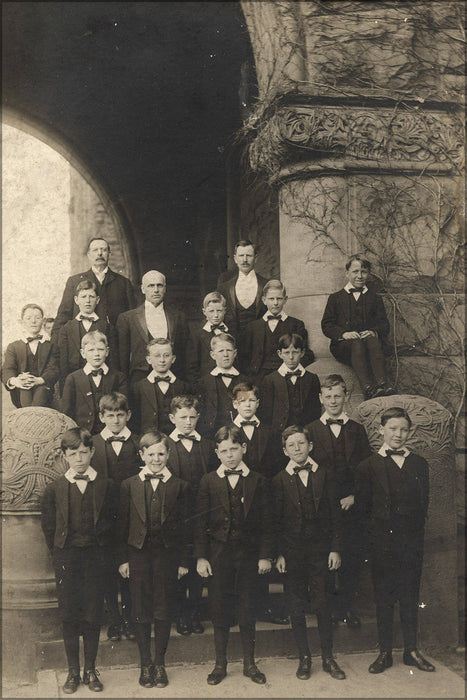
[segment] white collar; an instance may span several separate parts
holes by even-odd
[[[355,287],[349,282],[344,286],[344,290],[349,294],[351,293],[349,289],[353,289]],[[367,285],[365,285],[357,292],[364,294],[368,292],[368,288]]]
[[[145,312],[151,311],[149,312],[155,314],[164,314],[164,302],[162,301],[158,306],[154,306],[150,301],[145,300],[144,304],[145,306]]]
[[[92,271],[98,279],[103,278],[104,278],[107,273],[109,269],[109,267],[107,266],[101,271],[96,268],[97,267],[92,266],[91,269]]]
[[[295,467],[299,467],[300,465],[298,465],[294,460],[290,460],[285,468],[288,474],[293,475],[295,474],[294,469]],[[305,464],[306,465],[301,465],[302,466],[310,466],[314,467],[319,468],[319,464],[315,461],[309,456]]]
[[[177,442],[181,440],[177,435],[182,434],[175,428],[169,436],[174,442]],[[201,439],[201,435],[195,430],[193,430],[190,434],[190,436],[187,436],[187,439],[194,437],[198,443]]]
[[[267,311],[262,317],[265,322],[267,322],[275,320],[279,320],[284,321],[288,318],[288,315],[282,310],[280,314],[275,317],[274,319],[270,319],[268,320],[268,316],[273,314],[270,313],[272,312]]]
[[[285,377],[287,373],[292,371],[287,367],[285,363],[281,363],[283,364],[277,370],[281,376]],[[294,371],[300,370],[300,374],[302,377],[305,373],[305,370],[301,363],[300,363]]]
[[[82,314],[82,312],[79,312],[75,317],[75,319],[79,321],[80,320],[80,316],[83,315],[87,316],[95,322],[95,321],[99,320],[99,316],[94,312],[93,312],[89,314]]]
[[[241,422],[247,420],[247,419],[244,418],[238,413],[233,422],[238,427],[242,427]],[[251,421],[256,421],[256,426],[254,427],[258,427],[260,425],[260,421],[255,414],[251,419],[248,419]]]
[[[384,457],[386,457],[386,450],[394,450],[390,446],[385,443],[383,443],[383,444],[379,450],[378,449],[378,454]],[[400,448],[399,447],[397,451],[403,451],[404,453],[403,457],[405,458],[406,457],[410,454],[410,450],[405,446],[404,446]]]
[[[89,375],[95,369],[88,363],[86,363],[86,364],[83,368],[84,374]],[[98,370],[99,369],[103,369],[103,373],[105,376],[109,372],[109,368],[106,364],[105,361]]]
[[[342,420],[345,425],[349,420],[349,416],[343,411],[339,416],[334,417],[329,415],[327,411],[326,411],[321,415],[320,420],[325,426],[326,424],[327,419],[336,420]]]
[[[71,483],[75,483],[75,476],[79,473],[70,467],[64,474],[65,478]],[[94,481],[97,476],[97,471],[93,467],[89,466],[83,474],[88,476],[90,481]]]
[[[211,329],[212,324],[208,321],[207,320],[202,329],[208,332],[212,332]],[[223,327],[223,332],[228,332],[228,328],[226,324],[223,322],[221,322],[221,326]]]
[[[256,273],[254,269],[253,269],[246,275],[241,271],[239,269],[238,280],[242,280],[243,282],[247,281],[249,282],[256,281],[257,275],[256,277]]]
[[[140,471],[138,475],[141,481],[145,482],[145,475],[148,474],[152,474],[152,471],[145,465]],[[163,474],[163,478],[162,480],[165,484],[172,475],[166,465],[158,474]]]
[[[110,431],[106,425],[100,434],[105,441],[111,437],[122,437],[126,442],[131,436],[131,432],[127,425],[116,435]]]
[[[51,338],[43,331],[41,331],[42,338],[40,339],[36,339],[29,342],[35,342],[42,343],[47,341]],[[27,339],[28,336],[26,334],[21,337],[21,339],[27,346],[29,343]]]
[[[242,461],[237,465],[236,470],[241,470],[242,472],[242,476],[245,477],[248,475],[250,471],[246,464]],[[225,470],[231,469],[221,463],[219,467],[216,471],[216,472],[220,478],[224,478],[225,476]]]
[[[240,374],[238,370],[234,367],[232,365],[232,367],[228,369],[224,369],[217,366],[209,373],[213,376],[216,376],[220,374],[231,374],[236,376]]]
[[[157,375],[155,371],[156,370],[153,370],[148,374],[147,379],[150,383],[155,383]],[[171,379],[169,380],[171,384],[175,382],[176,378],[176,377],[171,370],[168,370],[166,374],[162,376],[167,376]]]

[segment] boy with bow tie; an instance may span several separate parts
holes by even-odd
[[[310,602],[316,613],[320,638],[323,670],[336,679],[345,679],[345,674],[332,656],[332,626],[328,592],[329,573],[338,569],[340,565],[340,551],[341,529],[340,511],[331,472],[309,455],[313,445],[305,428],[293,424],[282,433],[283,452],[290,459],[285,469],[273,478],[273,496],[277,542],[277,554],[276,567],[280,573],[286,573],[285,588],[293,632],[299,655],[299,665],[295,676],[306,681],[311,675],[311,656],[307,636],[306,618]]]
[[[383,437],[383,443],[380,449],[361,463],[357,469],[356,488],[356,504],[369,519],[370,552],[377,618],[378,636],[380,652],[377,658],[369,667],[369,672],[375,674],[383,672],[393,664],[392,654],[394,603],[399,601],[404,643],[403,663],[429,673],[435,670],[434,666],[422,656],[417,647],[417,630],[419,591],[423,559],[424,527],[428,507],[429,491],[429,468],[426,460],[412,452],[406,446],[412,424],[408,413],[402,407],[391,407],[381,414],[380,433]]]
[[[95,667],[103,607],[105,583],[110,571],[116,522],[118,491],[113,481],[89,466],[94,451],[91,433],[80,428],[71,428],[62,435],[61,448],[69,467],[65,474],[47,486],[42,497],[42,528],[53,560],[57,589],[58,605],[63,627],[63,636],[69,671],[63,690],[67,694],[75,693],[80,682],[79,635],[83,634],[84,650],[84,669],[83,682],[94,692],[102,691],[103,687]]]
[[[205,318],[203,322],[195,321],[188,325],[188,337],[186,349],[186,379],[192,384],[211,371],[215,366],[215,362],[211,356],[211,338],[222,333],[230,333],[229,329],[224,320],[226,309],[226,300],[218,291],[207,293],[203,301],[202,311]]]
[[[325,461],[331,468],[336,484],[337,494],[340,504],[343,523],[342,556],[342,564],[338,573],[338,589],[333,594],[334,608],[333,622],[344,621],[351,628],[360,626],[360,621],[353,609],[353,603],[358,584],[360,570],[364,555],[364,524],[354,504],[355,486],[355,471],[358,465],[372,453],[365,430],[362,425],[350,419],[345,412],[347,393],[345,382],[340,375],[334,374],[326,377],[321,384],[320,398],[324,411],[320,418],[306,426],[312,440],[316,454],[321,453],[325,456],[333,456]]]
[[[214,669],[207,677],[208,684],[215,685],[221,682],[226,675],[229,628],[233,625],[237,614],[243,651],[244,675],[260,685],[267,681],[255,664],[254,652],[255,640],[255,587],[258,575],[270,572],[273,543],[271,514],[266,481],[263,476],[249,469],[243,461],[246,450],[241,430],[235,426],[222,426],[215,435],[216,453],[221,463],[218,469],[203,476],[199,487],[195,523],[194,555],[197,559],[197,570],[201,577],[208,578],[210,615],[214,626],[214,637],[216,660]]]

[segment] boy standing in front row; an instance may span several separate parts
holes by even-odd
[[[380,432],[383,437],[383,444],[378,451],[360,464],[357,471],[356,492],[356,504],[369,518],[370,551],[376,607],[380,654],[369,668],[369,672],[375,674],[383,672],[393,664],[392,654],[394,603],[399,600],[404,643],[403,661],[405,665],[414,666],[423,671],[432,672],[436,668],[422,656],[417,648],[417,627],[419,592],[423,559],[424,525],[428,507],[429,489],[429,470],[427,462],[421,457],[411,452],[406,445],[412,423],[407,412],[402,407],[392,407],[382,413]]]
[[[91,434],[86,430],[71,428],[62,435],[61,448],[70,467],[67,472],[46,487],[42,500],[42,528],[54,563],[58,603],[63,629],[63,637],[69,670],[63,691],[69,695],[76,691],[80,682],[79,635],[83,634],[84,652],[84,667],[83,682],[93,691],[102,691],[103,687],[95,667],[103,606],[105,582],[110,570],[113,543],[115,536],[118,492],[113,481],[98,473],[90,466],[93,450]]]
[[[199,488],[195,524],[194,556],[198,558],[197,567],[198,573],[204,578],[211,577],[209,581],[209,604],[213,624],[216,659],[214,668],[207,678],[208,685],[216,685],[226,678],[228,636],[237,613],[243,652],[243,674],[255,683],[264,684],[267,678],[256,666],[254,657],[255,639],[255,586],[257,574],[265,574],[270,571],[273,545],[273,537],[268,488],[265,478],[247,467],[243,461],[246,447],[242,440],[241,430],[235,426],[222,426],[215,435],[216,453],[221,463],[217,470],[202,477]]]

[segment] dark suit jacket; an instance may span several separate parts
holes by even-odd
[[[55,547],[61,549],[65,547],[68,534],[69,520],[69,491],[70,483],[64,475],[47,485],[43,494],[41,507],[42,513],[41,524],[49,551]],[[98,474],[93,484],[94,492],[94,518],[95,532],[99,546],[109,546],[113,544],[116,534],[116,528],[118,493],[118,489],[112,480]]]
[[[66,324],[60,328],[58,336],[59,363],[60,365],[60,390],[62,391],[67,375],[83,366],[87,363],[81,355],[80,322],[75,318],[65,323]],[[106,335],[109,345],[109,355],[107,359],[107,364],[112,368],[117,368],[117,361],[116,334],[108,322],[103,319],[99,318],[96,322],[92,322],[89,332],[98,330]]]
[[[202,469],[205,474],[218,467],[218,460],[216,461],[214,450],[214,445],[212,441],[202,437],[199,443]],[[181,476],[180,462],[179,460],[175,441],[168,437],[170,448],[169,457],[167,465],[172,473],[179,478],[183,478]]]
[[[27,356],[26,343],[20,339],[9,344],[6,349],[2,369],[2,380],[6,387],[12,394],[12,400],[15,406],[20,407],[18,392],[16,388],[10,389],[7,385],[8,380],[26,371],[27,363]],[[52,390],[59,376],[58,355],[56,346],[49,341],[38,343],[37,355],[38,361],[38,370],[39,376],[43,378],[47,387]]]
[[[135,292],[131,283],[127,278],[115,272],[109,268],[101,286],[91,269],[68,278],[60,305],[58,309],[52,332],[52,338],[57,339],[60,328],[68,321],[74,318],[79,310],[74,301],[75,291],[79,282],[88,278],[96,284],[100,300],[96,308],[96,312],[100,318],[108,320],[111,325],[115,326],[119,314],[133,308],[136,304]]]
[[[241,358],[240,365],[248,376],[256,376],[261,370],[266,357],[265,352],[267,337],[272,335],[268,324],[261,318],[247,325],[243,334],[239,341],[239,354]],[[308,348],[308,335],[303,321],[293,317],[288,316],[284,321],[279,320],[273,335],[279,340],[282,335],[287,334],[296,333],[302,337],[306,345],[305,355],[301,362],[303,366],[311,364],[314,360],[314,353]],[[273,358],[276,365],[270,371],[277,369],[283,363],[275,351]]]
[[[201,480],[198,492],[194,531],[194,557],[210,559],[212,546],[215,542],[224,543],[228,541],[231,524],[231,513],[229,493],[229,489],[226,479],[218,477],[217,470],[205,475]],[[241,479],[244,492],[244,532],[248,533],[248,540],[245,544],[245,548],[252,554],[257,555],[258,559],[263,558],[271,558],[274,546],[272,516],[268,485],[265,477],[251,470],[248,475]]]
[[[272,427],[273,433],[284,430],[287,426],[287,421],[289,413],[289,402],[286,379],[280,375],[277,370],[264,378],[261,388],[261,400],[258,412],[260,419]],[[304,376],[300,378],[300,404],[302,408],[302,425],[309,423],[321,415],[321,407],[319,398],[320,384],[318,377],[313,373],[306,371]]]
[[[321,325],[324,335],[331,339],[331,350],[336,346],[343,333],[348,331],[355,330],[352,326],[350,316],[350,296],[346,290],[343,289],[330,295],[328,299],[322,319]],[[389,324],[381,295],[377,294],[373,286],[368,285],[368,292],[362,295],[364,303],[364,311],[366,319],[365,330],[375,330],[382,341],[389,334]]]
[[[115,455],[117,460],[114,469],[114,473],[111,477],[119,487],[122,481],[138,473],[142,464],[139,452],[138,437],[133,433],[123,445],[119,455]],[[91,462],[91,466],[101,475],[109,478],[109,462],[107,457],[106,442],[99,433],[93,436],[94,453]]]
[[[362,425],[350,419],[341,429],[343,431],[346,466],[348,467],[343,474],[337,473],[332,464],[331,465],[336,483],[338,497],[341,498],[351,494],[355,494],[355,485],[354,481],[356,468],[361,462],[372,454],[365,429]],[[313,443],[313,449],[317,454],[332,455],[333,451],[332,443],[333,437],[329,427],[325,425],[318,419],[306,426],[310,434],[310,437]],[[319,459],[316,460],[320,463]]]
[[[297,479],[296,475],[291,475],[284,469],[273,478],[272,485],[274,508],[274,516],[277,550],[277,555],[283,555],[287,561],[287,553],[290,547],[298,543],[302,529],[302,514]],[[313,482],[314,498],[318,521],[316,528],[324,547],[331,551],[340,552],[342,535],[341,510],[335,490],[334,482],[328,468],[319,463],[319,469],[313,476]]]
[[[84,372],[82,368],[70,374],[66,379],[61,400],[61,411],[75,420],[79,427],[91,430],[95,422],[96,417],[93,398],[89,383],[89,378]],[[127,382],[125,376],[120,372],[114,372],[110,371],[102,377],[99,389],[102,394],[107,394],[114,391],[123,393],[124,395],[128,395]]]
[[[211,436],[215,433],[218,428],[231,422],[231,415],[225,415],[220,413],[220,407],[218,401],[217,384],[216,377],[209,373],[203,377],[195,386],[195,393],[200,396],[201,404],[201,415],[198,429],[201,434]],[[233,378],[228,389],[226,386],[226,392],[231,392],[232,388],[238,383],[249,381],[247,377],[241,373]],[[234,410],[232,405],[231,412]]]
[[[272,432],[270,427],[261,421],[259,426],[255,428],[252,438],[255,442],[257,447],[257,452],[252,450],[252,443],[248,438],[243,428],[241,429],[247,446],[247,450],[244,456],[243,460],[249,468],[269,478],[275,473],[274,468],[274,453],[272,447]],[[233,423],[229,424],[232,426],[237,424]]]
[[[131,374],[136,370],[140,370],[148,374],[151,369],[146,360],[149,335],[145,317],[145,305],[143,304],[136,308],[121,314],[117,321],[117,329],[120,370],[131,380]],[[168,335],[173,344],[176,360],[172,369],[177,376],[183,376],[184,370],[185,339],[186,335],[184,314],[164,302],[164,308],[168,329]]]
[[[133,388],[133,401],[134,421],[137,428],[141,434],[155,429],[159,430],[163,429],[162,425],[162,421],[168,422],[168,416],[161,416],[158,411],[157,400],[155,394],[154,384],[145,378],[135,384]],[[173,396],[186,394],[189,390],[189,386],[184,382],[177,378],[169,390]]]
[[[225,322],[227,326],[232,327],[233,335],[238,335],[237,331],[236,308],[236,301],[235,286],[237,282],[239,273],[237,269],[236,275],[218,284],[217,290],[225,297],[227,305],[226,309]],[[263,288],[268,280],[257,273],[258,288],[255,302],[256,312],[256,317],[258,318],[265,313],[266,309],[262,301]]]
[[[389,486],[385,462],[386,458],[374,453],[359,465],[356,472],[356,483],[355,504],[362,513],[370,518],[370,524],[375,521],[389,520],[391,504]],[[403,468],[409,470],[413,475],[418,485],[418,501],[414,505],[420,512],[423,520],[427,515],[429,496],[429,468],[427,462],[418,455],[412,453],[405,459]]]
[[[210,343],[215,334],[202,329],[206,322],[205,320],[188,323],[188,333],[185,357],[186,359],[186,378],[190,383],[194,383],[207,374],[216,366],[214,360],[210,357],[211,348]]]
[[[165,499],[162,505],[161,525],[162,529],[161,533],[164,547],[179,550],[180,554],[180,565],[188,566],[189,559],[192,527],[191,510],[192,502],[190,485],[173,475],[165,484]],[[145,490],[145,482],[140,479],[138,474],[122,482],[120,491],[119,522],[119,563],[128,562],[128,546],[142,550],[148,532],[149,524],[146,513]]]

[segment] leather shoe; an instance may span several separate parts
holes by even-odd
[[[393,665],[392,652],[380,652],[379,656],[376,659],[369,667],[369,672],[373,674],[383,673],[385,670]]]
[[[299,664],[298,668],[296,672],[296,677],[301,680],[307,680],[310,678],[312,661],[310,656],[302,656],[299,660]]]
[[[251,679],[254,683],[261,684],[266,684],[266,676],[257,668],[256,664],[253,664],[248,667],[244,667],[243,675]]]
[[[344,620],[344,621],[347,625],[350,628],[357,628],[361,626],[361,622],[359,617],[349,610],[345,615]]]
[[[134,628],[131,622],[127,620],[123,620],[121,627],[121,631],[124,636],[129,640],[134,641],[136,638]]]
[[[71,694],[76,692],[81,681],[79,671],[70,670],[67,677],[66,681],[63,687],[63,692],[67,694]]]
[[[104,687],[100,680],[98,679],[99,673],[96,669],[91,669],[83,672],[83,683],[88,686],[91,691],[95,692],[99,692],[103,691]]]
[[[192,630],[191,623],[187,620],[182,618],[178,618],[176,623],[176,627],[177,633],[178,633],[183,636],[187,636],[191,634]]]
[[[385,396],[387,396],[396,395],[397,393],[396,389],[390,386],[387,386],[386,384],[385,391]]]
[[[146,665],[141,667],[141,671],[139,679],[139,683],[142,687],[149,688],[154,687],[154,668],[152,664],[150,665]]]
[[[117,641],[121,641],[121,630],[120,625],[112,624],[108,627],[107,635],[108,639],[115,642]]]
[[[345,672],[341,669],[333,657],[324,658],[322,664],[324,671],[330,674],[332,678],[342,680],[346,678]]]
[[[406,665],[414,666],[422,671],[431,672],[435,671],[435,667],[422,656],[418,650],[414,650],[410,651],[404,651],[403,658],[403,663]]]
[[[386,389],[384,384],[380,384],[375,387],[372,398],[376,398],[386,396]]]
[[[207,683],[210,685],[216,685],[220,683],[227,675],[226,671],[226,667],[224,666],[215,665],[213,670],[207,677]]]
[[[272,624],[283,625],[289,625],[289,618],[287,617],[276,616],[270,609],[265,611],[260,615],[258,616],[257,620],[263,622],[267,622]]]
[[[163,665],[156,665],[155,668],[153,677],[154,679],[154,686],[159,688],[166,687],[169,683],[165,668]]]
[[[201,622],[199,615],[200,614],[195,614],[191,619],[191,629],[192,633],[199,634],[205,633],[204,632],[204,627]]]

